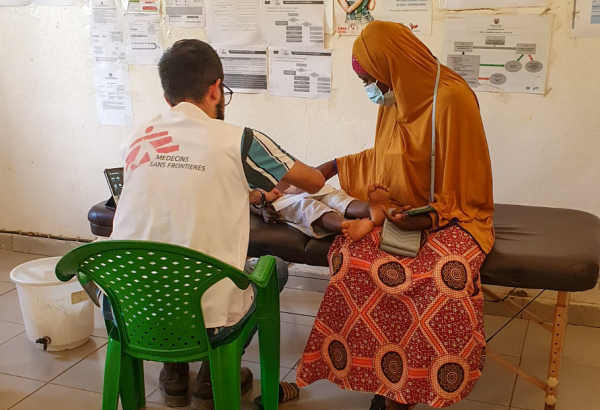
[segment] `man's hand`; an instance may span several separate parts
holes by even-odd
[[[282,220],[280,213],[276,211],[272,204],[266,204],[264,208],[262,210],[262,215],[265,222],[269,224],[273,224],[281,222]]]
[[[427,214],[421,215],[409,216],[404,213],[412,207],[408,206],[404,206],[394,209],[391,214],[388,211],[384,205],[383,212],[388,220],[401,229],[411,231],[420,231],[430,229],[432,226],[432,218]]]

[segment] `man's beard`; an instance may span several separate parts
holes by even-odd
[[[216,118],[219,120],[224,120],[225,116],[224,109],[225,111],[224,97],[223,95],[219,104],[216,108]]]

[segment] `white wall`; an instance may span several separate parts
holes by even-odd
[[[91,237],[86,215],[90,206],[109,196],[102,172],[103,168],[121,165],[117,147],[131,128],[98,126],[92,81],[89,39],[79,7],[40,7],[33,14],[30,8],[0,8],[0,194],[0,229],[35,231],[57,235]],[[578,208],[600,215],[600,116],[597,109],[600,82],[597,75],[600,62],[600,39],[569,39],[568,23],[571,1],[555,0],[550,13],[555,15],[548,83],[549,92],[544,96],[480,93],[479,97],[493,160],[496,202]],[[262,130],[302,160],[315,165],[338,156],[359,151],[372,145],[377,107],[368,101],[359,81],[351,71],[350,54],[353,38],[334,39],[334,97],[327,101],[236,95],[226,113],[229,122]],[[156,66],[130,66],[135,124],[154,116],[164,107]],[[443,13],[435,11],[434,36],[422,38],[436,54],[440,51],[443,27]],[[175,31],[165,41],[167,45],[182,37],[204,38],[202,30]]]

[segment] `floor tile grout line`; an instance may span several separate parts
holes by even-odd
[[[280,311],[280,313],[283,313],[295,315],[299,316],[306,317],[316,318],[316,315],[312,315],[297,313],[284,311]]]
[[[3,342],[0,343],[0,346],[10,341],[24,333],[25,333],[25,331],[21,331],[21,332],[14,336],[8,339]]]
[[[30,397],[37,392],[48,385],[50,383],[46,382],[42,382],[45,383],[37,389],[32,392],[25,397],[20,400],[16,403],[8,408],[7,410],[8,410],[12,409],[25,400]]]
[[[52,382],[65,373],[70,370],[77,365],[98,351],[106,345],[108,343],[104,343],[96,349],[90,353],[79,360],[71,366],[53,378],[49,381],[47,383],[53,384]]]
[[[0,322],[3,322],[13,324],[20,325],[24,326],[24,323],[14,322],[5,320],[1,320]]]
[[[525,333],[523,340],[519,357],[519,366],[522,366],[523,356],[523,354],[531,322],[530,320],[527,320],[526,328]],[[517,385],[519,380],[519,376],[518,374],[515,378],[513,385],[509,404],[509,408],[512,407],[512,403],[513,403]]]
[[[99,394],[103,394],[103,392],[100,392],[83,388],[70,386],[56,383],[50,382],[46,383],[49,385],[61,387],[66,388],[83,391],[93,393]]]
[[[45,384],[49,383],[49,382],[42,380],[29,377],[20,376],[7,373],[0,372],[0,375],[8,376],[28,380],[40,382]]]

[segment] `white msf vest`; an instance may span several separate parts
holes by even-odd
[[[125,146],[125,172],[123,189],[115,216],[112,240],[145,240],[175,244],[197,250],[243,270],[247,253],[249,237],[249,186],[246,180],[241,158],[241,144],[243,129],[210,118],[199,108],[189,103],[181,103],[151,120],[133,134]],[[202,302],[206,328],[229,326],[237,323],[250,308],[254,295],[251,287],[242,292],[230,280],[226,279],[213,286],[203,297]]]

